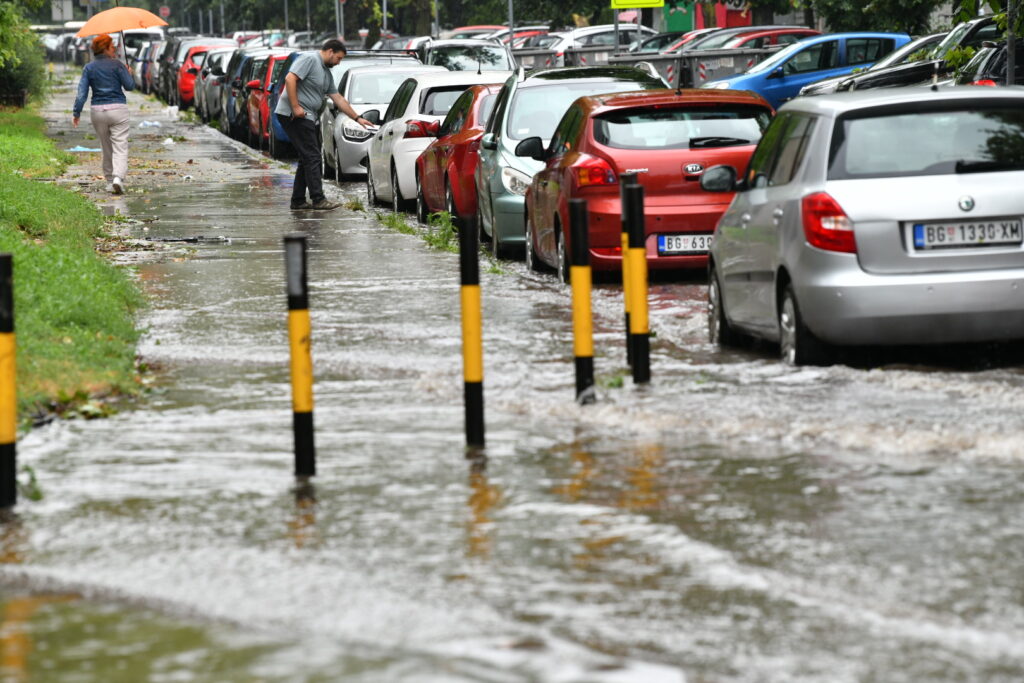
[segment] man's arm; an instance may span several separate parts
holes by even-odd
[[[305,111],[298,102],[297,88],[300,78],[293,72],[289,72],[285,78],[285,92],[289,102],[292,112],[294,118],[301,118],[305,116]]]
[[[338,109],[365,128],[368,125],[374,125],[369,121],[361,117],[348,102],[344,97],[336,93],[331,93],[329,96]]]

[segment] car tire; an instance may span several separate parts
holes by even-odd
[[[527,269],[533,272],[542,272],[544,268],[536,253],[534,246],[534,238],[532,224],[527,215],[525,222],[525,246],[524,255]]]
[[[730,325],[726,316],[719,277],[713,264],[710,269],[708,281],[708,323],[709,341],[720,346],[730,347],[739,345],[742,336]]]
[[[779,309],[780,352],[783,361],[792,366],[818,365],[829,365],[831,355],[828,345],[816,338],[803,322],[793,288],[791,284],[786,286]]]
[[[416,199],[416,215],[417,219],[420,223],[427,224],[429,219],[429,212],[423,191],[421,176],[418,172],[416,175],[416,186],[417,190]]]
[[[556,246],[557,274],[560,281],[564,283],[569,283],[571,271],[569,261],[569,255],[565,245],[565,236],[557,218],[555,224],[555,231],[557,242]]]
[[[337,176],[334,166],[330,164],[327,158],[326,150],[321,140],[321,163],[322,179],[327,180],[335,180]]]
[[[446,176],[445,183],[445,210],[449,215],[451,222],[457,229],[462,230],[463,222],[458,213],[454,200],[450,179]]]
[[[397,214],[405,212],[407,205],[407,201],[402,197],[398,181],[397,169],[392,163],[391,170],[392,200],[391,205],[392,211]]]
[[[366,182],[367,184],[367,202],[369,207],[375,207],[383,205],[376,193],[373,181],[372,173],[369,164],[367,170]]]

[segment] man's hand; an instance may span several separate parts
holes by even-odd
[[[75,128],[77,128],[79,124],[79,116],[78,118],[77,116],[72,119],[74,129]]]
[[[303,118],[305,115],[305,110],[301,106],[297,105],[292,107],[292,117],[297,119],[298,118]]]
[[[360,124],[361,126],[365,128],[374,126],[374,124],[368,120],[362,117],[355,117],[355,122]]]

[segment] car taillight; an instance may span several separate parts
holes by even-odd
[[[576,175],[578,186],[583,187],[609,185],[613,185],[617,183],[617,179],[614,171],[611,166],[605,159],[598,157],[588,157],[574,166],[574,171]]]
[[[808,243],[818,248],[830,251],[853,253],[857,251],[852,222],[837,202],[828,193],[821,192],[805,196],[802,200],[802,216],[804,232]]]
[[[406,121],[406,129],[403,138],[423,138],[428,136],[423,122],[415,121]]]
[[[975,81],[971,83],[971,85],[980,86],[996,87],[997,83],[990,79],[981,79]]]

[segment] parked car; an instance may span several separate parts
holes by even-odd
[[[436,137],[416,160],[416,216],[422,222],[426,222],[428,214],[446,210],[457,225],[474,225],[477,208],[477,193],[475,183],[475,171],[478,160],[478,150],[487,120],[493,110],[500,84],[470,86],[456,101],[440,126]]]
[[[777,31],[784,35],[804,32],[813,30],[800,26],[765,25],[767,26],[755,26],[731,27],[725,28],[699,36],[685,45],[683,51],[691,51],[726,48],[729,43],[740,37],[755,33],[761,33],[769,31]],[[813,34],[821,33],[814,30]]]
[[[998,44],[985,44],[978,51],[968,64],[958,71],[954,79],[954,84],[959,85],[998,86],[1006,85],[1007,79],[1007,45],[1005,41]],[[1024,85],[1024,45],[1024,39],[1018,39],[1016,45],[1016,54],[1021,56],[1015,62],[1015,72],[1014,85]]]
[[[686,32],[677,40],[660,51],[666,53],[675,53],[684,49],[692,42],[706,35],[723,30],[723,28],[711,27],[710,28],[696,29]]]
[[[558,32],[552,32],[547,34],[540,34],[522,38],[516,38],[512,43],[513,49],[546,49],[558,43],[564,35],[564,33]]]
[[[272,52],[268,48],[243,48],[240,58],[237,62],[233,72],[228,74],[227,80],[222,89],[220,125],[220,130],[227,135],[236,139],[242,140],[247,137],[247,114],[248,84],[251,80],[258,60],[264,59]]]
[[[577,197],[588,201],[590,260],[594,270],[619,270],[622,262],[620,180],[622,173],[634,172],[645,193],[644,210],[648,268],[653,270],[705,268],[715,226],[732,197],[726,194],[705,192],[698,183],[705,166],[724,164],[744,170],[774,111],[760,96],[746,92],[694,90],[657,90],[582,97],[574,102],[562,118],[546,148],[538,136],[520,141],[515,153],[534,158],[544,164],[526,190],[525,256],[529,268],[538,270],[545,265],[556,269],[561,280],[568,283],[571,240],[569,225],[569,200]]]
[[[225,68],[234,51],[231,47],[211,50],[207,55],[196,81],[195,92],[195,104],[197,113],[204,122],[208,122],[220,116],[220,90],[225,80]]]
[[[628,49],[629,52],[659,52],[663,50],[674,43],[678,42],[687,32],[683,31],[671,31],[643,37],[631,44]]]
[[[931,35],[919,37],[895,50],[888,55],[866,69],[853,75],[845,74],[820,80],[802,87],[799,92],[800,96],[829,94],[837,91],[838,86],[844,81],[862,74],[873,72],[893,66],[906,63],[921,53],[929,53],[946,33],[937,33]]]
[[[723,49],[768,49],[791,44],[812,36],[821,35],[821,31],[800,27],[788,27],[790,28],[760,30],[744,33],[734,36],[723,45]]]
[[[850,73],[854,68],[866,68],[882,57],[911,40],[906,34],[858,32],[820,35],[808,38],[783,49],[739,74],[708,82],[701,88],[748,90],[757,92],[776,108],[786,101],[796,96],[804,85],[825,78]]]
[[[384,116],[378,131],[371,139],[367,171],[367,183],[369,204],[376,204],[381,200],[389,200],[394,211],[404,211],[415,196],[415,163],[417,158],[435,136],[440,124],[460,95],[470,86],[479,84],[500,83],[509,73],[497,72],[462,72],[428,73],[408,78],[397,90]]]
[[[515,61],[509,46],[489,40],[454,39],[450,40],[426,42],[422,47],[422,60],[424,64],[442,66],[451,71],[510,71],[514,69]]]
[[[289,49],[279,49],[257,60],[254,64],[252,77],[246,84],[248,95],[246,103],[246,109],[248,125],[248,145],[261,150],[269,140],[269,122],[272,110],[269,109],[269,94],[272,82],[281,76],[286,60],[293,50]]]
[[[349,68],[341,78],[338,91],[360,115],[375,110],[379,113],[386,111],[397,89],[409,77],[423,73],[448,73],[444,67],[423,65],[417,61],[409,63],[373,64]],[[329,98],[320,118],[320,126],[323,136],[322,153],[323,177],[329,179],[336,178],[340,180],[356,176],[363,176],[366,172],[365,161],[369,153],[370,139],[374,134],[337,109]]]
[[[441,39],[455,39],[476,38],[501,30],[507,30],[508,27],[503,25],[469,25],[455,28],[441,33]]]
[[[884,87],[896,87],[929,83],[935,76],[940,79],[948,77],[952,71],[952,67],[945,59],[954,49],[963,48],[979,49],[983,42],[1002,39],[1003,31],[991,16],[963,23],[951,30],[933,49],[927,59],[913,61],[856,75],[840,83],[837,87],[838,92]]]
[[[1024,276],[1024,194],[1014,190],[1024,182],[1024,146],[1004,142],[1024,138],[1024,93],[1013,89],[966,87],[934,91],[922,88],[830,95],[796,100],[786,105],[765,133],[742,180],[731,167],[711,167],[700,180],[704,190],[737,193],[716,228],[709,271],[709,329],[713,340],[727,345],[745,333],[780,343],[783,359],[797,365],[830,363],[838,346],[953,343],[1024,339],[1024,291],[1017,286]]]
[[[218,47],[225,47],[230,43],[230,39],[210,39],[210,42],[203,41],[188,47],[178,71],[177,82],[177,95],[175,100],[182,109],[187,109],[193,105],[195,94],[195,81],[209,51]]]
[[[517,25],[514,31],[510,31],[507,27],[495,31],[491,33],[475,36],[475,38],[494,41],[510,45],[517,39],[541,35],[547,35],[550,31],[550,26],[546,24],[528,25]]]
[[[552,66],[564,66],[565,50],[572,48],[599,47],[603,46],[614,48],[620,46],[625,47],[647,36],[655,35],[655,31],[647,26],[629,23],[619,23],[618,28],[618,40],[616,44],[616,26],[612,24],[583,27],[564,32],[561,39],[547,48],[555,51],[556,63]]]
[[[581,96],[625,91],[662,89],[666,86],[662,80],[636,68],[621,66],[599,67],[564,67],[517,74],[505,82],[481,142],[475,181],[478,194],[478,227],[484,240],[490,240],[492,252],[496,257],[506,257],[521,249],[524,242],[525,210],[524,196],[533,176],[544,165],[538,160],[514,155],[517,145],[526,138],[539,137],[546,143],[551,137],[558,122],[574,100]]]

